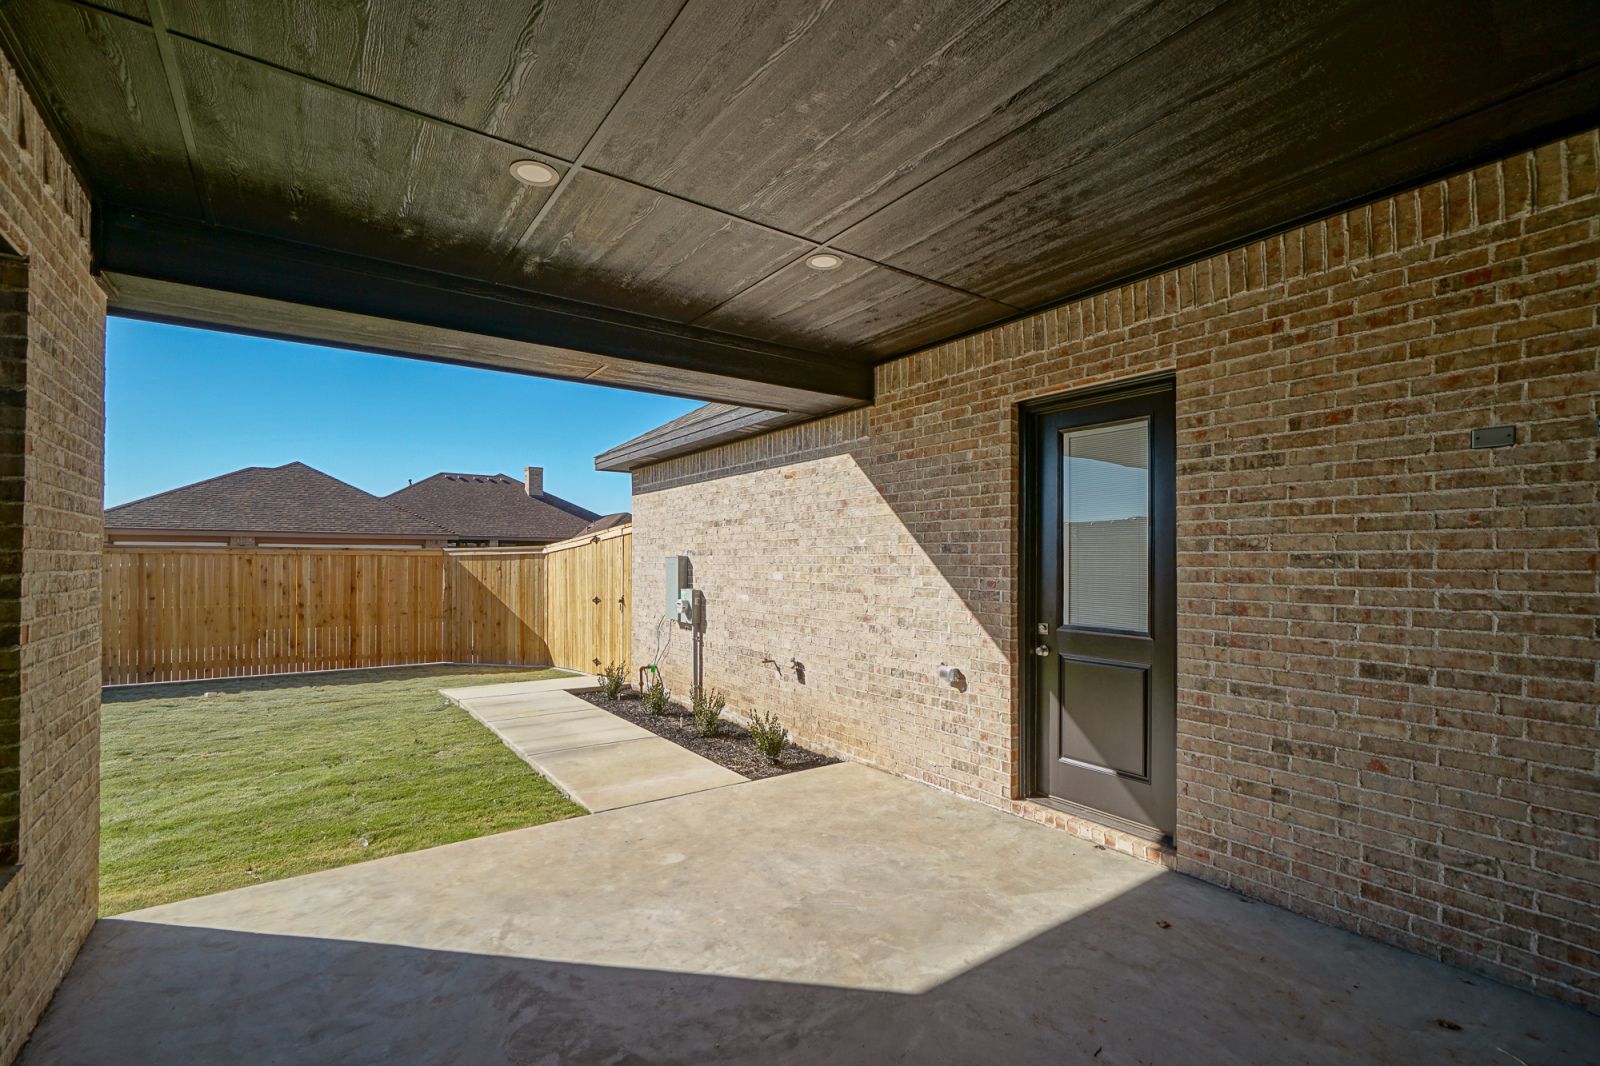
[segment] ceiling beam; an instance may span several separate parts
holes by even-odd
[[[95,235],[96,263],[112,290],[110,310],[124,315],[699,398],[786,412],[820,414],[871,402],[872,370],[861,363],[524,291],[332,252],[147,213],[108,209],[99,215]]]
[[[207,222],[215,222],[207,186],[196,145],[186,86],[168,35],[161,0],[146,0],[154,38],[182,137],[189,169],[200,208]]]

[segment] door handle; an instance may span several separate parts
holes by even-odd
[[[1039,657],[1048,657],[1050,654],[1050,650],[1047,645],[1040,644],[1033,649],[1033,654]]]

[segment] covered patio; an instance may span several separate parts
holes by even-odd
[[[139,1066],[186,1062],[472,1063],[975,1062],[1486,1064],[1589,1062],[1600,1028],[1593,1016],[1373,942],[865,767],[846,764],[669,799],[140,911],[99,922],[21,1060],[31,1066],[99,1062]]]
[[[1600,1001],[1600,464],[1600,7],[1591,2],[863,0],[374,0],[18,0],[0,5],[0,1016],[0,1062],[761,1060],[1562,1062],[1592,1056]],[[634,479],[626,649],[679,694],[714,685],[738,708],[778,713],[800,745],[851,764],[713,790],[97,923],[105,316],[110,314],[692,397],[707,406],[604,452],[596,465]]]

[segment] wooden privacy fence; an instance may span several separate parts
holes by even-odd
[[[350,549],[106,548],[102,591],[103,679],[106,685],[442,662],[553,665],[584,671],[629,658],[631,529],[623,526],[592,537],[531,549],[386,550]]]

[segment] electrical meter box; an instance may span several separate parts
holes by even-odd
[[[682,555],[670,555],[665,557],[665,614],[671,618],[681,620],[682,602],[690,593],[692,586],[692,574],[689,557]]]

